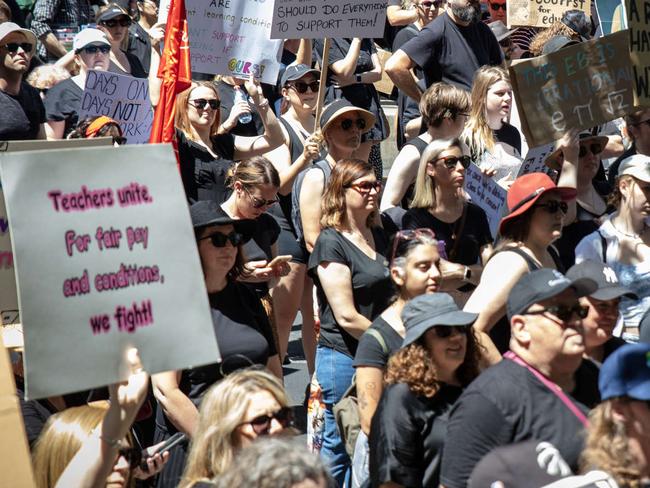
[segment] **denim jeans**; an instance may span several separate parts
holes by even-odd
[[[330,472],[340,486],[349,485],[349,470],[351,461],[345,450],[345,446],[339,434],[332,408],[341,398],[351,383],[354,372],[352,364],[352,358],[331,348],[324,347],[319,345],[316,352],[316,362],[315,367],[317,379],[322,389],[323,401],[326,407],[322,447],[320,453],[323,459],[330,468]]]

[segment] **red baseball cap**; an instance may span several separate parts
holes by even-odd
[[[550,191],[555,191],[559,193],[561,199],[565,201],[574,199],[577,194],[576,189],[567,187],[558,187],[546,173],[528,173],[517,178],[512,184],[507,194],[507,203],[509,214],[502,218],[499,227],[499,233],[503,233],[504,225],[513,219],[523,214],[530,209],[543,194]]]

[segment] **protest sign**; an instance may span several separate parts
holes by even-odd
[[[386,14],[386,0],[329,0],[325,2],[321,0],[275,0],[273,12],[273,24],[271,32],[271,39],[288,39],[338,37],[347,38],[351,37],[370,38],[383,37]]]
[[[465,170],[465,190],[470,197],[472,202],[480,207],[486,212],[492,236],[495,237],[498,229],[498,225],[506,202],[507,191],[498,184],[493,178],[485,176],[478,167],[473,163]]]
[[[25,357],[27,394],[29,398],[40,398],[91,388],[124,380],[127,374],[120,366],[125,350],[137,346],[146,371],[154,373],[216,362],[219,358],[204,281],[184,192],[171,145],[136,146],[50,151],[46,160],[39,151],[0,155],[0,162],[11,231],[22,324],[25,331]]]
[[[171,3],[171,0],[160,0],[158,8],[158,14],[157,23],[162,24],[166,24],[168,16]]]
[[[555,144],[551,143],[529,149],[529,150],[521,166],[517,177],[530,173],[539,172],[547,174],[555,181],[557,175],[556,171],[547,166],[544,162],[547,156],[555,150]]]
[[[622,31],[614,34],[568,47],[551,54],[513,63],[509,69],[514,94],[519,107],[523,131],[530,147],[540,146],[558,139],[570,128],[579,129],[590,128],[622,116],[633,110],[633,73],[628,52],[627,31]]]
[[[622,0],[595,0],[595,5],[599,23],[595,36],[599,37],[613,33],[627,28],[627,21],[625,11]]]
[[[248,79],[251,73],[262,81],[276,86],[282,45],[282,40],[274,40],[270,38],[273,9],[271,0],[249,0],[245,1],[229,0],[185,0],[189,34],[191,63],[193,71],[211,74],[218,74]]]
[[[3,440],[0,444],[0,486],[20,488],[31,488],[35,487],[29,448],[26,437],[25,430],[18,397],[16,391],[12,370],[7,351],[3,345],[2,334],[0,334],[0,430],[3,436]]]
[[[555,22],[560,20],[564,12],[569,10],[576,9],[584,11],[588,19],[591,13],[591,1],[585,0],[508,0],[507,5],[507,23],[509,27],[515,26],[549,27]]]
[[[650,17],[650,0],[626,0],[626,10],[628,19],[629,35],[629,45],[630,55],[634,77],[634,102],[635,106],[650,106],[650,27],[649,23]]]
[[[127,138],[127,144],[143,144],[148,142],[153,120],[153,112],[149,98],[148,80],[144,78],[139,78],[103,71],[89,70],[86,78],[86,82],[79,113],[80,120],[89,117],[104,115],[116,120],[122,128],[123,136]]]

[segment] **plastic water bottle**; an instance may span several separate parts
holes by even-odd
[[[248,103],[248,97],[246,93],[239,87],[235,87],[235,102],[243,101]],[[243,124],[247,124],[251,122],[252,118],[252,114],[249,112],[245,113],[242,113],[238,118],[239,123]]]

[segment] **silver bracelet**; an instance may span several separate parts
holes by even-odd
[[[109,438],[102,435],[100,435],[100,439],[110,446],[111,447],[116,449],[120,447],[120,441],[112,439]]]
[[[265,98],[263,101],[256,105],[256,108],[264,108],[269,106],[269,102],[268,99]]]

